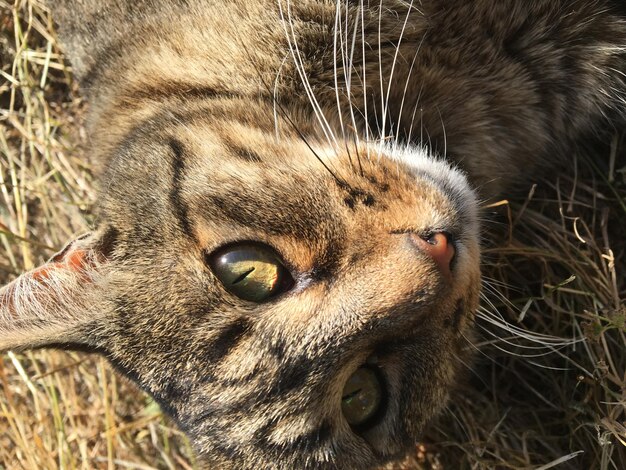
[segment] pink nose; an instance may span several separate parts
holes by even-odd
[[[455,249],[453,243],[450,242],[449,236],[442,232],[438,232],[425,239],[417,235],[413,235],[413,239],[416,241],[419,248],[430,256],[431,256],[444,276],[449,280],[451,279],[451,263],[455,255]]]

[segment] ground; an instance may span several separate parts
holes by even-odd
[[[523,469],[533,468],[626,469],[626,153],[621,130],[607,136],[603,144],[571,156],[573,164],[541,181],[517,198],[484,204],[484,302],[477,323],[477,336],[468,347],[467,373],[442,417],[432,424],[423,441],[399,468],[466,469],[498,468]],[[88,229],[94,193],[90,162],[85,158],[87,144],[82,124],[86,107],[60,50],[50,16],[37,0],[17,0],[13,3],[0,0],[0,285],[44,261],[72,237]],[[95,356],[46,350],[0,355],[0,470],[31,469],[195,468],[189,443],[151,400],[113,372],[103,359]],[[474,362],[470,362],[470,351],[476,351]]]

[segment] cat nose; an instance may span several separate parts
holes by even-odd
[[[456,253],[455,247],[450,235],[444,232],[436,232],[426,236],[422,236],[415,234],[410,235],[416,243],[419,249],[430,256],[436,264],[443,275],[446,279],[451,280],[451,265]]]

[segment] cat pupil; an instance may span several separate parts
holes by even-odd
[[[238,278],[234,281],[233,281],[232,285],[238,284],[238,283],[242,281],[251,273],[256,269],[253,266],[251,269],[244,273]]]

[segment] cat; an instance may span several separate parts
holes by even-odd
[[[0,349],[54,347],[98,352],[151,395],[190,437],[199,456],[211,468],[371,468],[401,456],[443,406],[465,358],[480,291],[479,201],[513,190],[570,155],[581,143],[625,122],[626,10],[620,1],[591,0],[363,2],[260,0],[237,1],[181,0],[49,0],[66,52],[90,106],[88,126],[91,156],[99,165],[100,190],[94,230],[72,241],[48,262],[0,290]]]

